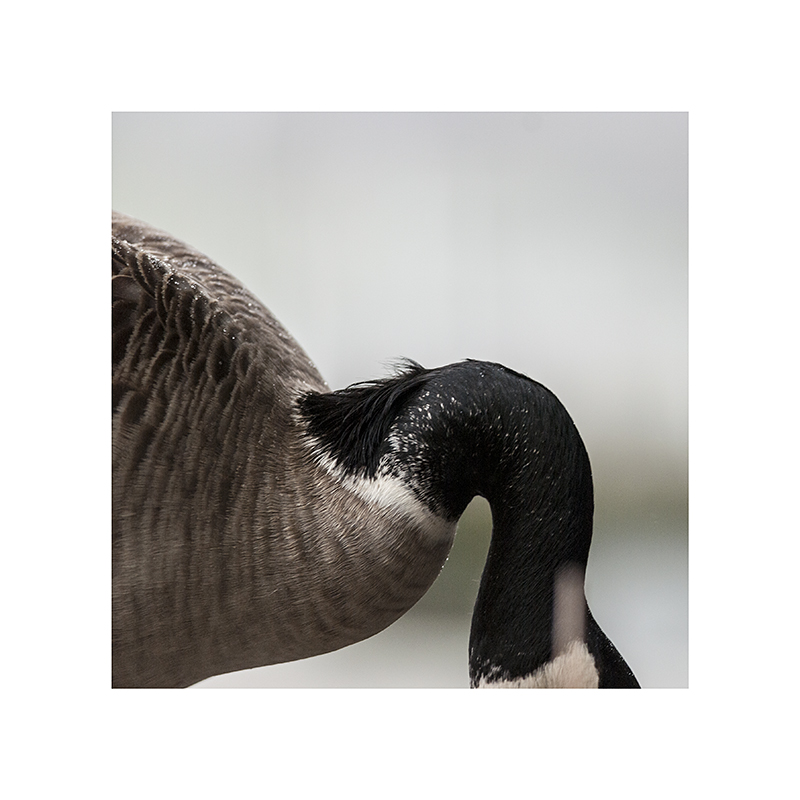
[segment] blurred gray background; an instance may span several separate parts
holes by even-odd
[[[500,362],[549,386],[565,404],[581,432],[592,460],[596,498],[595,534],[587,573],[587,595],[595,617],[629,662],[644,688],[688,686],[687,429],[687,244],[688,116],[683,113],[114,113],[113,118],[113,207],[183,238],[241,279],[277,316],[305,348],[333,389],[388,373],[394,360],[405,355],[431,367],[470,357]],[[491,531],[489,505],[476,499],[462,518],[450,560],[426,597],[395,625],[368,641],[313,659],[214,678],[198,686],[413,687],[468,686],[467,655],[470,616]]]

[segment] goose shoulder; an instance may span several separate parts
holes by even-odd
[[[270,378],[259,382],[261,389],[294,396],[299,391],[325,391],[329,390],[307,354],[261,302],[234,277],[203,254],[162,231],[115,211],[112,217],[112,352],[115,398],[129,390],[152,390],[159,364],[178,363],[184,368],[180,379],[203,387],[210,395],[209,381],[217,390],[241,380],[247,372]]]

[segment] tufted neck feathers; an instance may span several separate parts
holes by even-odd
[[[492,539],[473,616],[470,644],[471,685],[560,686],[567,685],[638,686],[628,667],[589,613],[583,594],[583,577],[592,534],[593,496],[590,463],[578,431],[562,404],[543,386],[498,364],[468,361],[428,371],[410,362],[398,376],[379,382],[357,385],[333,394],[309,394],[298,403],[309,434],[345,473],[365,481],[392,478],[411,491],[420,503],[440,517],[455,521],[476,493],[489,500],[493,518]]]

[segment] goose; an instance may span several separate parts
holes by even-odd
[[[593,490],[589,457],[574,422],[552,392],[532,379],[499,364],[470,360],[431,369],[407,360],[392,376],[331,392],[306,353],[260,301],[230,274],[193,248],[138,220],[114,211],[112,225],[112,687],[186,687],[213,675],[307,658],[366,639],[392,624],[419,600],[439,574],[453,542],[458,519],[474,495],[490,503],[494,527],[472,619],[469,646],[471,688],[639,688],[633,673],[591,614],[584,595],[584,576],[592,534]]]

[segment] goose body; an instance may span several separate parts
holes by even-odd
[[[391,378],[331,392],[304,351],[255,297],[206,256],[147,225],[115,212],[112,218],[113,413],[112,680],[114,686],[186,686],[216,674],[310,657],[362,640],[389,626],[419,600],[437,576],[449,553],[459,516],[476,493],[488,498],[493,516],[492,539],[473,618],[469,654],[472,687],[637,687],[636,678],[589,613],[582,582],[591,539],[593,498],[589,460],[577,429],[559,401],[543,386],[498,364],[469,361],[429,370],[411,362]]]

